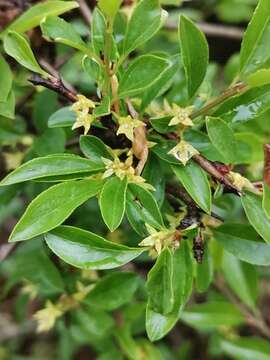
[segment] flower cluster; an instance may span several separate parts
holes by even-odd
[[[91,100],[87,98],[83,95],[77,95],[78,101],[74,103],[71,107],[71,110],[75,112],[77,116],[76,122],[74,124],[72,128],[72,130],[76,129],[80,127],[84,127],[84,135],[85,135],[89,132],[91,125],[94,121],[95,119],[94,115],[89,112],[95,108],[95,103]]]

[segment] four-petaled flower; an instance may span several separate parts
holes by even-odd
[[[129,115],[125,117],[118,117],[119,129],[118,127],[117,135],[124,134],[129,140],[133,142],[134,140],[134,129],[145,125],[142,121],[135,119],[134,119]]]
[[[200,153],[194,148],[194,147],[187,142],[183,140],[181,140],[175,147],[167,153],[172,155],[184,165],[195,155]]]
[[[171,107],[168,102],[165,99],[164,103],[165,113],[168,115],[172,115],[173,117],[170,122],[169,126],[179,125],[183,125],[185,127],[189,127],[194,125],[194,124],[190,116],[193,110],[193,106],[188,106],[190,107],[183,108],[174,103],[173,103]]]

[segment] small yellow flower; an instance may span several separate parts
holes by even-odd
[[[154,256],[158,256],[165,247],[172,245],[172,244],[174,240],[175,233],[175,229],[166,229],[159,231],[158,231],[148,224],[145,224],[148,232],[149,232],[149,236],[139,243],[139,246],[148,247],[152,248],[151,249],[150,254]]]
[[[194,124],[190,117],[193,107],[182,108],[175,104],[173,104],[172,109],[172,113],[174,116],[171,120],[169,124],[169,126],[177,125],[179,124],[189,127],[193,126]]]
[[[173,117],[170,122],[169,125],[170,126],[178,125],[182,125],[186,127],[193,126],[194,124],[190,116],[193,110],[193,106],[188,106],[190,107],[183,108],[174,103],[173,102],[172,108],[169,104],[165,99],[164,104],[165,114],[168,115],[172,115]]]
[[[118,127],[117,135],[124,134],[129,140],[133,142],[134,140],[134,129],[145,125],[142,121],[135,119],[134,119],[129,115],[125,117],[118,117],[119,129]]]
[[[101,158],[104,163],[106,169],[102,177],[104,179],[109,177],[113,175],[114,174],[122,180],[126,177],[127,177],[128,183],[134,183],[140,185],[145,188],[149,190],[155,190],[153,186],[149,184],[147,184],[145,179],[142,177],[138,175],[136,175],[135,170],[132,165],[133,161],[133,155],[129,152],[127,159],[123,163],[115,154],[114,160],[110,160],[105,158]]]
[[[73,130],[80,127],[84,127],[84,135],[85,135],[89,132],[91,125],[95,119],[93,115],[89,113],[90,111],[91,110],[95,108],[95,105],[93,101],[87,98],[83,95],[77,95],[78,101],[74,103],[71,107],[71,111],[72,110],[76,113],[77,117],[76,121],[73,126],[72,129]]]
[[[32,283],[28,281],[25,281],[25,283],[22,288],[21,291],[23,292],[21,293],[28,294],[31,300],[35,299],[37,297],[38,293],[38,288]]]
[[[254,191],[255,189],[251,182],[249,180],[238,173],[237,173],[230,171],[230,174],[229,172],[228,176],[233,185],[240,191],[244,189],[248,189]]]
[[[94,286],[93,284],[86,286],[84,286],[81,282],[77,282],[76,286],[77,288],[77,292],[72,295],[73,299],[77,302],[80,302],[84,300],[84,299],[90,291]]]
[[[200,153],[194,148],[194,147],[185,141],[183,140],[181,140],[175,147],[167,153],[172,155],[184,165],[195,155]]]
[[[55,322],[58,317],[62,316],[63,312],[59,308],[59,306],[55,305],[50,301],[48,300],[46,303],[45,308],[40,310],[35,313],[34,318],[37,320],[38,324],[37,331],[40,332],[44,332],[48,331],[54,327]]]

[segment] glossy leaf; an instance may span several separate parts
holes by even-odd
[[[81,136],[80,139],[80,146],[81,150],[86,157],[90,159],[93,163],[100,164],[100,166],[105,168],[105,165],[101,158],[112,159],[112,155],[111,154],[104,143],[98,138],[94,136]]]
[[[76,114],[69,108],[71,107],[63,107],[51,115],[48,121],[48,127],[52,128],[61,127],[72,127],[72,126],[76,120]]]
[[[12,73],[9,66],[2,55],[0,55],[0,71],[1,75],[0,90],[0,102],[4,102],[6,101],[11,90],[12,84]]]
[[[101,192],[99,200],[99,204],[102,216],[104,221],[110,230],[111,232],[118,228],[121,223],[125,212],[126,200],[127,182],[127,178],[121,180],[115,176],[108,179],[104,185]]]
[[[90,50],[71,24],[62,19],[58,17],[47,17],[43,22],[42,20],[41,26],[42,32],[44,37],[74,48],[83,52],[87,54]]]
[[[193,199],[199,206],[201,208],[207,213],[211,213],[211,191],[209,182],[206,174],[197,164],[192,161],[189,161],[186,166],[173,166],[172,168],[175,174],[181,183]]]
[[[163,220],[159,208],[155,199],[151,193],[140,186],[135,184],[129,184],[127,194],[126,213],[129,221],[132,226],[136,232],[142,236],[146,236],[147,232],[145,228],[145,223],[149,224],[155,228],[160,229],[164,228]]]
[[[103,182],[96,180],[83,180],[79,181],[72,181],[55,185],[46,190],[33,200],[27,208],[22,217],[16,225],[11,234],[9,240],[11,242],[26,240],[49,231],[58,226],[66,220],[76,208],[95,195],[101,190]],[[63,199],[65,200],[63,204]]]
[[[258,293],[257,283],[258,277],[255,268],[251,265],[240,261],[233,255],[227,252],[224,252],[223,259],[223,273],[226,281],[241,301],[249,307],[254,309],[256,306],[256,300]]]
[[[265,63],[270,59],[269,54],[267,50],[269,38],[270,30],[270,4],[268,0],[260,0],[258,5],[255,11],[252,19],[248,26],[244,36],[241,48],[240,59],[240,70],[243,75],[251,73],[260,68],[263,68]]]
[[[168,153],[172,148],[176,146],[176,142],[172,141],[167,141],[165,142],[156,144],[151,150],[162,160],[170,164],[179,166],[179,160],[178,160],[172,155],[168,154]]]
[[[254,87],[261,86],[265,85],[270,84],[270,69],[263,69],[256,71],[256,72],[249,75],[246,80],[249,86]]]
[[[181,53],[182,62],[184,67],[189,97],[193,97],[196,92],[204,79],[207,70],[209,54],[207,41],[204,35],[198,27],[190,20],[184,16],[181,15],[179,25],[179,34]]]
[[[235,161],[236,151],[236,141],[232,130],[221,118],[209,117],[206,120],[207,130],[209,137],[211,141],[214,146],[223,157],[225,163],[232,163]]]
[[[240,337],[235,339],[222,339],[220,342],[220,346],[223,351],[230,357],[234,359],[245,360],[268,360],[270,356],[270,346],[269,341],[263,339],[258,337],[244,337]]]
[[[132,248],[122,245],[110,242],[97,235],[87,231],[72,227],[66,226],[61,226],[45,235],[46,242],[52,251],[63,260],[69,264],[84,269],[112,269],[123,265],[127,263],[140,255],[145,250],[140,248]]]
[[[185,323],[193,327],[201,329],[206,328],[213,328],[221,326],[238,326],[244,323],[244,318],[240,311],[232,304],[227,302],[218,301],[214,302],[208,302],[206,303],[193,305],[190,310],[186,310],[182,313],[181,318]]]
[[[22,165],[9,174],[2,180],[0,184],[1,186],[14,184],[31,180],[38,179],[46,178],[56,176],[60,176],[72,174],[85,173],[97,172],[103,169],[100,165],[96,164],[89,160],[70,154],[56,154],[48,156],[34,159]]]
[[[161,10],[158,0],[142,0],[136,7],[133,12],[130,20],[128,24],[125,36],[124,43],[124,53],[126,55],[140,46],[146,42],[154,36],[158,31],[162,25],[166,18],[167,13]]]
[[[146,314],[146,329],[148,337],[152,341],[157,341],[166,335],[176,323],[179,318],[182,309],[191,294],[192,287],[193,271],[189,248],[187,243],[183,242],[179,248],[173,253],[173,273],[172,277],[173,293],[174,302],[172,311],[168,314],[161,314],[153,310],[149,304],[147,305]]]
[[[170,62],[163,58],[153,55],[143,55],[132,62],[132,63],[124,73],[123,77],[120,79],[118,93],[119,99],[128,96],[133,96],[142,93],[143,91],[151,86],[162,77],[163,73],[170,67]]]
[[[142,99],[142,104],[141,102],[140,110],[141,112],[145,110],[150,103],[157,97],[161,96],[171,85],[173,81],[173,79],[179,67],[179,65],[176,60],[177,59],[171,59],[172,63],[170,67],[167,68],[157,82],[156,82],[147,90]]]
[[[39,25],[41,21],[44,17],[51,16],[57,16],[75,8],[79,7],[77,1],[66,1],[53,0],[40,3],[32,6],[20,16],[6,29],[4,33],[5,33],[11,30],[22,33],[27,31]]]
[[[217,117],[221,117],[225,121],[232,124],[232,126],[236,126],[253,120],[267,111],[270,107],[270,86],[266,85],[264,86],[250,89],[245,93],[239,96],[233,97],[225,102],[218,108],[214,114]]]
[[[4,38],[4,48],[7,54],[14,58],[18,62],[23,66],[32,71],[40,74],[46,77],[47,73],[41,68],[37,62],[28,42],[25,37],[14,31],[10,31]]]
[[[129,272],[115,272],[100,279],[84,300],[84,303],[86,303],[97,308],[105,310],[114,310],[118,308],[131,301],[134,294],[139,284],[139,279],[137,274]]]
[[[266,266],[270,265],[270,249],[269,245],[257,240],[258,236],[256,232],[249,226],[241,224],[227,224],[219,227],[213,231],[214,238],[223,246],[225,250],[229,252],[241,260],[247,262],[251,264],[262,266]]]
[[[174,296],[172,279],[173,275],[173,257],[172,252],[168,249],[164,249],[158,257],[154,265],[148,274],[147,280],[148,300],[148,305],[152,310],[161,314],[165,315],[171,312],[173,308],[174,302]]]
[[[250,223],[262,238],[269,244],[270,244],[270,220],[265,213],[262,207],[262,198],[259,196],[252,193],[247,193],[241,197],[242,204],[244,208],[247,217]]]

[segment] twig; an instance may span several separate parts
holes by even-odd
[[[61,79],[59,78],[52,77],[49,79],[45,79],[40,76],[36,74],[35,74],[32,79],[29,80],[32,84],[37,85],[43,86],[54,91],[63,96],[72,102],[76,102],[77,100],[77,95],[72,91],[66,88]]]
[[[193,112],[190,117],[193,119],[203,115],[207,115],[209,112],[211,110],[223,102],[227,99],[239,94],[241,94],[248,90],[248,86],[247,85],[242,83],[239,83],[229,88],[220,95],[215,98],[211,100],[204,106],[200,109]]]
[[[226,175],[223,174],[219,171],[217,169],[212,163],[201,155],[194,155],[192,158],[195,162],[209,174],[213,178],[225,186],[227,191],[239,195],[241,194],[237,188],[233,185]]]
[[[139,159],[139,162],[136,168],[136,174],[139,175],[141,174],[146,163],[148,158],[149,152],[146,134],[146,129],[145,125],[140,127],[134,129],[134,140],[132,146],[133,152],[137,159]],[[135,119],[138,118],[138,114],[131,102],[130,99],[127,99],[126,102],[131,117]]]
[[[226,38],[235,40],[239,40],[238,41],[242,39],[244,34],[244,30],[240,28],[232,26],[227,26],[216,24],[212,24],[204,22],[198,22],[197,24],[200,29],[207,35],[205,36],[213,37]],[[167,22],[164,28],[167,30],[171,30],[174,31],[178,29],[178,24],[174,22]]]
[[[259,312],[252,312],[242,303],[238,300],[238,299],[230,290],[225,284],[223,279],[220,275],[215,283],[216,288],[229,299],[231,303],[232,303],[238,308],[245,318],[248,324],[259,330],[261,334],[265,336],[268,339],[270,339],[270,329],[266,323],[262,316]]]
[[[78,0],[78,2],[80,6],[80,11],[87,25],[91,24],[92,14],[90,9],[85,0]]]

